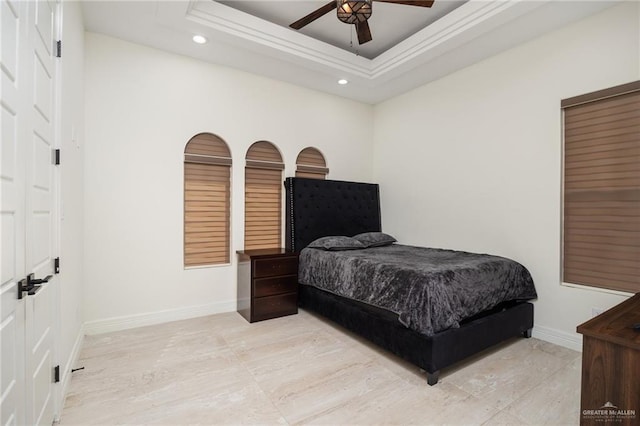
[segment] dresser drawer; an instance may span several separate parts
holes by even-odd
[[[261,297],[275,295],[285,293],[297,292],[297,275],[289,275],[291,276],[286,276],[270,278],[255,279],[253,284],[254,286],[254,290],[253,297]]]
[[[265,319],[284,315],[297,313],[298,308],[297,305],[297,293],[290,293],[281,295],[256,298],[253,301],[253,314],[257,320]]]
[[[297,275],[298,271],[298,261],[297,257],[293,256],[283,258],[283,257],[271,259],[259,259],[254,261],[254,267],[253,274],[254,278],[268,277],[286,275]]]

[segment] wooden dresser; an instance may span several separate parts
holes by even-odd
[[[254,322],[298,313],[298,254],[282,248],[266,249],[238,251],[237,310],[247,321]]]
[[[583,335],[582,373],[581,414],[581,425],[601,425],[605,424],[628,425],[640,425],[640,332],[633,329],[634,324],[640,324],[640,293],[620,304],[578,326],[577,331]]]

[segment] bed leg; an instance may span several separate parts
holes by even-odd
[[[439,370],[436,371],[432,373],[426,372],[427,376],[427,381],[428,385],[432,386],[436,384],[437,384],[439,377]]]
[[[532,336],[532,328],[531,328],[522,332],[523,337],[526,338],[531,338]]]

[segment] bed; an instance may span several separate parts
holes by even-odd
[[[343,296],[333,288],[319,285],[311,279],[319,274],[305,271],[305,262],[311,262],[309,252],[316,251],[327,259],[322,258],[317,262],[352,262],[359,257],[365,256],[365,251],[327,253],[313,249],[305,249],[311,242],[325,236],[352,236],[357,234],[382,231],[378,185],[374,184],[300,178],[287,178],[285,182],[286,194],[286,248],[300,253],[299,306],[331,320],[362,337],[418,366],[426,372],[428,385],[435,385],[438,381],[440,370],[501,342],[516,336],[530,337],[533,324],[533,305],[523,300],[535,298],[535,290],[526,297],[510,297],[479,312],[465,312],[451,324],[419,325],[419,319],[413,323],[394,305],[386,305],[377,301],[373,303],[364,296],[358,298]],[[402,251],[405,246],[393,244],[394,250]],[[375,248],[380,253],[391,248]],[[353,281],[363,278],[356,275]],[[344,281],[344,277],[336,279]]]

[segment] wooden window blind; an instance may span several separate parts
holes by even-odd
[[[211,134],[203,133],[195,136],[188,142],[185,149],[184,170],[184,266],[199,266],[230,263],[230,185],[231,155],[227,144],[220,138]]]
[[[249,149],[246,156],[245,179],[245,250],[280,247],[281,243],[282,201],[282,174],[284,167],[282,158],[277,148],[269,142],[260,141],[253,144]]]
[[[329,171],[326,165],[324,157],[321,152],[314,148],[309,147],[302,150],[299,154],[296,160],[297,169],[295,175],[297,177],[320,179],[325,179]]]
[[[640,291],[640,81],[561,101],[564,112],[564,218],[563,241],[563,281],[567,282],[636,293]]]

